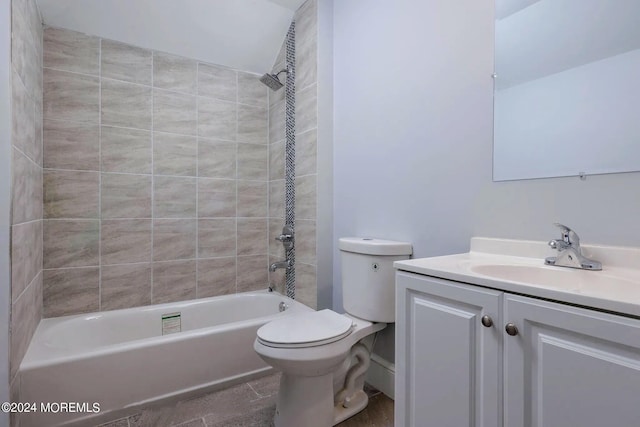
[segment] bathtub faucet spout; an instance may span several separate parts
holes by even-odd
[[[270,272],[274,272],[278,269],[280,268],[289,269],[291,268],[291,264],[290,260],[284,260],[286,261],[281,261],[273,263],[270,265],[269,270]]]

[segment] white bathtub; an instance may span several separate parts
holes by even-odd
[[[268,372],[272,369],[262,361],[252,349],[258,327],[271,320],[298,311],[307,311],[311,309],[279,294],[266,291],[231,295],[144,307],[46,319],[40,322],[20,367],[21,383],[20,402],[37,402],[38,412],[20,415],[21,427],[37,427],[63,425],[94,425],[99,421],[111,420],[153,402],[181,399],[200,392],[218,389]],[[74,402],[100,405],[100,413],[40,413],[40,402]],[[162,336],[162,315],[179,312],[181,316],[181,331]],[[280,313],[279,306],[284,301],[289,308]]]

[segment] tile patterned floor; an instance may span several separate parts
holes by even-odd
[[[192,399],[183,401],[173,405],[145,410],[138,414],[102,425],[99,427],[271,427],[275,409],[275,404],[279,381],[279,373],[213,393]],[[368,407],[355,416],[339,424],[338,427],[393,427],[393,401],[375,389],[367,388],[370,399]]]

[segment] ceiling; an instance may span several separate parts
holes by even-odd
[[[271,70],[294,13],[305,0],[79,0],[37,0],[45,25],[69,29],[146,48],[158,50],[246,71],[263,73]]]

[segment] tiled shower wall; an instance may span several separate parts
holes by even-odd
[[[308,0],[299,8],[294,17],[296,24],[296,199],[295,217],[296,235],[296,299],[316,309],[317,302],[316,261],[317,139],[317,0]],[[281,233],[284,222],[284,150],[285,140],[284,117],[285,112],[284,89],[274,92],[270,90],[269,97],[269,170],[269,252],[271,262],[284,259],[285,254],[281,243],[273,239]],[[283,269],[271,274],[270,279],[280,290],[284,289],[284,278]],[[285,68],[285,46],[284,43],[273,69],[277,72]],[[280,77],[284,82],[284,74]]]
[[[12,0],[12,46],[11,50],[12,76],[12,212],[11,243],[11,293],[12,297],[11,318],[10,367],[12,400],[16,402],[19,391],[19,382],[16,373],[39,321],[42,316],[42,104],[42,24],[35,0]]]
[[[44,36],[44,317],[138,306],[266,288],[268,277],[268,94],[256,75],[61,29],[45,28]]]

